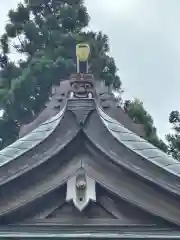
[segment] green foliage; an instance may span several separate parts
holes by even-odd
[[[15,119],[14,119],[10,117],[12,116],[6,115],[1,119],[0,120],[0,148],[2,148],[10,144],[16,140],[17,140],[18,135],[19,131],[19,126]]]
[[[136,99],[133,101],[126,101],[124,105],[124,109],[128,114],[131,119],[136,123],[141,124],[144,126],[145,134],[146,139],[155,146],[159,148],[165,152],[167,152],[167,147],[165,143],[157,136],[157,131],[155,127],[154,126],[153,120],[149,113],[146,111],[141,100]]]
[[[5,33],[1,36],[0,41],[0,42],[3,54],[7,54],[9,51],[8,39],[8,35]]]
[[[178,160],[180,160],[180,115],[179,111],[173,111],[170,113],[169,120],[169,121],[172,125],[172,133],[168,134],[166,137],[167,140],[169,144],[168,146],[168,150],[169,154],[173,157]]]
[[[18,3],[16,10],[10,10],[8,14],[9,21],[5,27],[5,32],[0,39],[1,48],[0,61],[0,107],[5,110],[5,117],[2,118],[0,124],[0,133],[4,123],[4,129],[10,124],[9,128],[12,132],[12,138],[10,133],[4,134],[2,129],[2,139],[0,147],[5,146],[16,139],[20,126],[28,121],[41,110],[48,98],[53,84],[59,84],[60,79],[64,79],[74,72],[76,63],[75,50],[76,44],[82,42],[88,42],[92,50],[90,62],[90,71],[94,72],[97,79],[105,81],[107,87],[112,85],[118,89],[121,85],[114,59],[108,56],[109,46],[108,37],[100,32],[98,33],[82,31],[88,24],[89,20],[89,16],[82,0],[24,0],[24,3]],[[12,50],[24,55],[27,59],[16,64],[9,60],[9,54]]]

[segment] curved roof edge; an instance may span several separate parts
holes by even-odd
[[[115,138],[118,141],[126,147],[134,152],[139,155],[146,159],[150,162],[177,176],[180,176],[180,162],[176,160],[169,156],[153,145],[136,134],[126,128],[121,124],[117,121],[109,116],[99,107],[98,106],[98,111],[101,119],[108,130]]]
[[[48,120],[44,122],[38,127],[34,130],[28,134],[21,138],[16,141],[2,150],[0,152],[0,167],[5,166],[3,165],[7,164],[18,157],[22,155],[33,148],[38,145],[46,139],[47,139],[49,135],[53,132],[60,122],[64,114],[66,108],[66,104],[63,109],[57,114]]]

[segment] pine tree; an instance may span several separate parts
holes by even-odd
[[[10,10],[8,14],[9,21],[5,27],[5,33],[1,36],[0,74],[0,107],[5,110],[8,119],[13,119],[15,123],[14,128],[19,130],[19,126],[27,121],[41,110],[48,98],[53,84],[59,84],[59,81],[68,77],[71,73],[75,71],[75,47],[77,43],[84,42],[88,42],[91,48],[90,69],[95,75],[96,79],[103,80],[109,86],[113,85],[115,88],[119,88],[121,85],[114,59],[108,56],[109,46],[108,37],[102,33],[86,32],[84,28],[88,26],[89,20],[89,16],[82,0],[24,0],[24,3],[20,3],[15,10]],[[22,60],[15,64],[10,60],[9,55],[13,50],[23,55],[25,60]],[[7,137],[7,143],[9,144],[9,137]],[[6,140],[3,140],[6,146]]]
[[[172,125],[172,133],[168,134],[166,137],[167,140],[169,145],[168,146],[168,151],[171,156],[172,154],[172,157],[180,161],[180,115],[179,111],[172,111],[170,114],[169,119],[169,123],[173,124]]]
[[[155,146],[162,150],[162,151],[167,152],[167,146],[157,135],[157,131],[154,125],[154,124],[153,120],[151,116],[145,109],[143,105],[143,102],[137,99],[133,100],[135,101],[126,101],[125,100],[124,109],[128,114],[131,119],[136,123],[141,124],[144,126],[145,136],[146,140],[147,140]]]

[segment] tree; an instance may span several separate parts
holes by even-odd
[[[170,114],[169,118],[169,122],[172,124],[172,128],[173,132],[167,135],[166,138],[168,142],[168,153],[174,158],[178,160],[180,160],[180,115],[179,111],[172,111]]]
[[[82,42],[88,42],[92,50],[90,60],[90,69],[95,75],[97,79],[105,81],[107,86],[112,86],[118,89],[121,85],[120,77],[117,74],[117,69],[113,58],[108,55],[109,48],[108,37],[100,32],[96,33],[90,31],[85,33],[84,29],[88,24],[89,20],[89,16],[82,0],[24,0],[24,3],[18,3],[16,10],[10,10],[8,14],[9,21],[5,27],[5,31],[0,40],[1,45],[0,64],[0,108],[4,109],[6,113],[6,119],[13,119],[15,132],[20,126],[41,110],[51,93],[51,85],[59,83],[60,79],[66,79],[75,69],[76,60],[75,53],[75,44]],[[9,57],[9,53],[11,53],[12,49],[24,56],[25,60],[14,63]],[[2,118],[2,126],[7,122]],[[3,141],[4,146],[11,141]],[[9,138],[9,136],[4,136],[4,138]]]
[[[16,140],[17,140],[19,131],[19,127],[21,127],[17,124],[16,120],[13,119],[9,116],[7,115],[0,119],[0,148],[2,148],[10,144]]]
[[[161,149],[162,151],[167,152],[167,147],[165,143],[157,136],[157,131],[154,125],[154,124],[153,120],[151,116],[145,109],[143,105],[143,102],[137,99],[133,100],[135,101],[128,101],[130,100],[125,101],[124,105],[124,109],[126,113],[127,112],[129,116],[133,121],[134,123],[143,124],[145,132],[145,138],[151,143],[155,146]]]

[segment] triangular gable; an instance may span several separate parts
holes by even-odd
[[[90,202],[87,206],[83,211],[79,211],[75,206],[72,201],[67,203],[67,202],[63,200],[65,196],[65,192],[62,193],[60,188],[58,191],[60,196],[59,199],[55,199],[49,205],[49,207],[46,203],[46,207],[36,212],[35,216],[31,216],[31,218],[25,219],[21,223],[35,224],[40,223],[53,223],[55,222],[61,224],[70,224],[84,223],[91,223],[98,221],[104,223],[110,222],[109,223],[124,225],[137,225],[163,227],[172,225],[158,217],[156,217],[138,208],[127,202],[122,199],[116,197],[110,193],[105,189],[98,185],[97,186],[98,193],[96,202]],[[63,186],[63,191],[66,189]],[[58,196],[58,194],[55,195]]]

